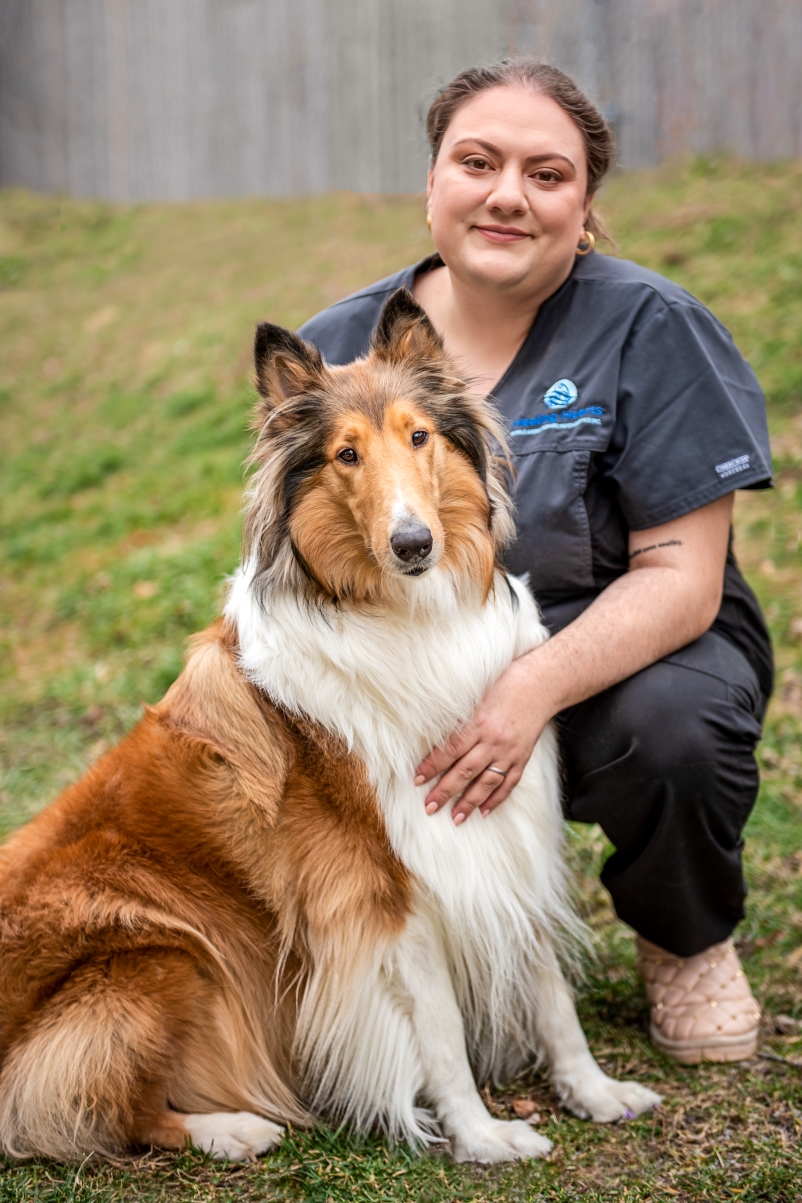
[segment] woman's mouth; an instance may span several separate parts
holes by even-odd
[[[498,225],[475,225],[473,228],[490,241],[498,243],[511,243],[518,242],[531,237],[531,235],[525,231],[517,228]]]

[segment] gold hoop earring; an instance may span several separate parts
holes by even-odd
[[[595,235],[590,231],[583,229],[582,234],[584,239],[576,246],[575,254],[579,256],[584,256],[594,249],[595,243]]]
[[[432,229],[432,221],[431,214],[427,211],[426,218],[426,223],[430,233]]]

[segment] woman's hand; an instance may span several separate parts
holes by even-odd
[[[485,816],[507,798],[519,779],[545,724],[558,712],[600,692],[698,638],[713,622],[720,606],[733,500],[731,494],[657,528],[630,533],[630,570],[610,584],[578,618],[540,646],[512,663],[488,691],[469,724],[426,757],[416,771],[415,784],[422,785],[442,773],[442,778],[426,798],[426,811],[432,815],[455,796],[462,794],[452,811],[455,824],[463,822],[477,806]],[[504,772],[504,777],[487,769],[491,765]]]
[[[454,824],[461,824],[478,806],[484,817],[505,800],[519,780],[536,742],[553,713],[537,684],[536,650],[513,662],[488,691],[468,724],[425,758],[416,771],[415,784],[422,785],[441,773],[445,774],[426,798],[426,812],[433,815],[455,796],[462,795],[452,811]],[[488,770],[489,764],[505,772],[504,776]]]

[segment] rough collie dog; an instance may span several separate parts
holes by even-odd
[[[224,617],[195,640],[183,674],[124,741],[0,850],[0,1146],[11,1156],[65,1159],[152,1144],[181,1148],[187,1140],[219,1157],[248,1158],[279,1142],[282,1122],[343,1121],[419,1145],[446,1137],[456,1159],[496,1162],[546,1153],[550,1143],[524,1123],[491,1118],[474,1084],[544,1060],[560,1100],[577,1115],[607,1122],[640,1112],[660,1101],[649,1089],[605,1077],[589,1053],[559,966],[558,943],[575,922],[564,896],[555,737],[546,730],[512,796],[489,818],[455,826],[446,809],[429,818],[412,770],[427,751],[467,720],[488,686],[512,660],[547,637],[528,589],[496,568],[496,554],[511,534],[510,504],[492,453],[502,436],[488,407],[466,392],[428,320],[407,292],[388,301],[367,358],[346,367],[327,368],[314,348],[279,327],[263,324],[257,331],[258,435],[242,565],[234,578]]]

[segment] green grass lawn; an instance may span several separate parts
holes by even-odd
[[[263,318],[294,326],[333,300],[427,253],[429,245],[420,199],[335,196],[288,202],[250,201],[116,207],[4,192],[0,202],[0,836],[25,821],[135,721],[142,703],[155,701],[179,671],[185,639],[214,616],[238,554],[253,328]],[[487,1097],[500,1115],[522,1097],[536,1101],[539,1129],[557,1142],[551,1161],[499,1170],[452,1166],[445,1156],[412,1157],[377,1140],[354,1143],[345,1134],[292,1133],[277,1153],[246,1167],[223,1167],[190,1153],[109,1165],[0,1164],[0,1203],[21,1200],[320,1200],[641,1200],[802,1200],[802,571],[799,554],[802,465],[802,165],[737,165],[708,161],[615,178],[604,192],[602,207],[624,254],[670,276],[704,300],[729,326],[768,394],[778,488],[772,493],[742,494],[736,506],[737,553],[768,614],[777,653],[778,683],[761,752],[764,783],[748,832],[749,907],[738,934],[744,963],[766,1011],[759,1057],[746,1065],[678,1069],[652,1049],[646,1038],[647,1009],[634,973],[632,934],[616,921],[595,876],[606,849],[596,829],[572,828],[568,841],[579,903],[594,932],[599,954],[579,992],[580,1012],[594,1050],[607,1071],[648,1080],[666,1096],[660,1112],[624,1126],[592,1127],[559,1112],[543,1081],[535,1074]]]

